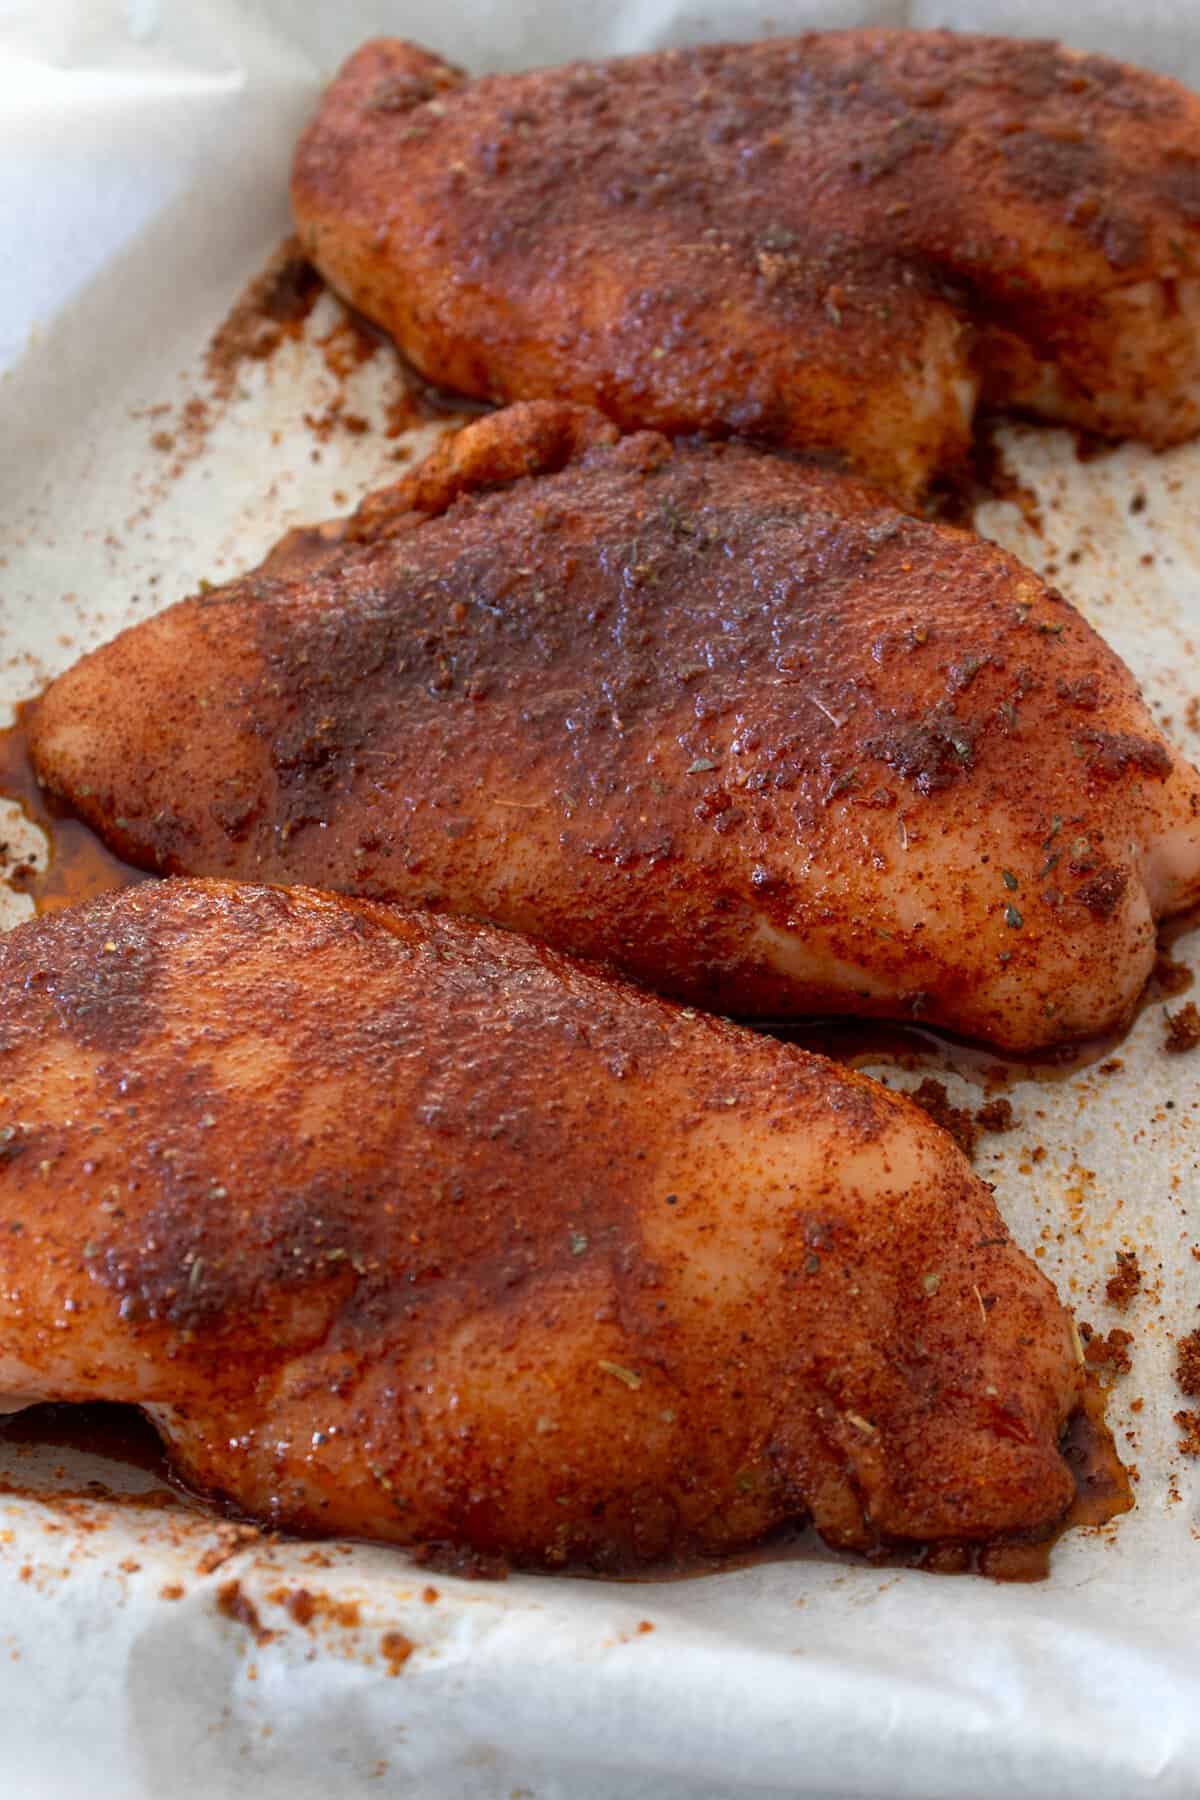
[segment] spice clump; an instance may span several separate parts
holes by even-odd
[[[1106,1386],[1112,1386],[1122,1376],[1131,1370],[1132,1362],[1130,1347],[1134,1341],[1132,1332],[1116,1326],[1106,1334],[1097,1331],[1091,1326],[1080,1323],[1080,1337],[1084,1347],[1084,1357],[1088,1366]]]
[[[1117,1251],[1113,1273],[1107,1279],[1105,1291],[1108,1302],[1120,1309],[1125,1309],[1140,1290],[1142,1285],[1142,1274],[1136,1253],[1132,1251]]]
[[[1011,1103],[1007,1098],[998,1097],[982,1105],[975,1111],[975,1122],[982,1132],[1001,1134],[1011,1131],[1017,1123]]]
[[[969,1158],[973,1156],[980,1133],[969,1109],[953,1106],[944,1083],[932,1078],[926,1078],[906,1096],[920,1108],[957,1143],[960,1148]]]
[[[1184,1394],[1194,1397],[1200,1397],[1200,1328],[1178,1340],[1176,1371],[1178,1383]]]
[[[945,1084],[931,1077],[927,1077],[905,1096],[917,1105],[954,1140],[969,1159],[973,1159],[982,1133],[1002,1134],[1012,1130],[1017,1123],[1010,1100],[1000,1097],[984,1103],[972,1113],[968,1108],[956,1106],[951,1102]]]
[[[1200,1457],[1200,1412],[1192,1412],[1181,1410],[1174,1414],[1174,1420],[1180,1431],[1179,1449],[1183,1454],[1194,1457]]]
[[[1178,1054],[1190,1051],[1200,1044],[1200,1012],[1194,1002],[1189,1001],[1173,1013],[1163,1012],[1166,1026],[1164,1046],[1168,1053]]]

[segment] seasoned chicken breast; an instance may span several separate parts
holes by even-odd
[[[945,1136],[912,1105],[820,1058],[659,1001],[510,933],[307,891],[169,882],[115,894],[0,937],[0,1384],[9,1407],[34,1399],[133,1401],[157,1423],[184,1478],[271,1525],[457,1548],[534,1565],[628,1569],[649,1560],[731,1550],[807,1514],[831,1543],[858,1548],[907,1539],[980,1540],[1052,1527],[1075,1493],[1058,1435],[1082,1392],[1070,1321],[1046,1280],[1009,1239],[988,1190]]]
[[[1063,598],[1003,551],[964,532],[918,521],[847,480],[738,447],[672,443],[653,433],[623,440],[595,413],[531,402],[470,425],[408,479],[367,501],[354,520],[289,539],[263,569],[135,627],[55,681],[32,715],[29,740],[40,777],[128,859],[159,871],[307,883],[484,918],[618,966],[648,986],[722,1012],[776,1020],[819,1011],[923,1019],[1018,1050],[1083,1036],[1125,1021],[1154,962],[1155,918],[1200,898],[1200,776],[1165,747],[1127,670]]]
[[[1173,81],[1049,43],[926,32],[858,30],[680,50],[471,81],[437,56],[389,39],[360,48],[328,89],[296,152],[291,193],[298,231],[318,269],[436,382],[493,401],[552,396],[595,404],[627,428],[734,433],[833,455],[908,500],[964,460],[977,400],[1164,446],[1200,430],[1200,101]]]

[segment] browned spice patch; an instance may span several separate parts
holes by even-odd
[[[0,732],[0,797],[16,804],[26,819],[48,836],[50,851],[46,868],[41,870],[32,862],[22,860],[12,864],[6,847],[0,847],[0,874],[13,892],[30,896],[38,913],[56,911],[110,889],[147,880],[145,873],[120,861],[88,827],[59,808],[39,785],[29,756],[28,725],[36,702],[26,702],[19,706],[14,724]]]
[[[1081,1322],[1079,1329],[1087,1364],[1107,1386],[1113,1385],[1117,1379],[1129,1372],[1132,1366],[1130,1347],[1134,1341],[1133,1334],[1123,1328],[1115,1327],[1107,1334],[1098,1332],[1088,1325]]]
[[[1196,1330],[1178,1340],[1177,1349],[1176,1375],[1181,1391],[1190,1396],[1200,1396],[1200,1330]]]
[[[160,1587],[159,1594],[161,1599],[168,1601],[178,1601],[184,1596],[185,1590],[181,1583],[175,1582],[169,1582]]]
[[[306,412],[303,416],[304,422],[315,437],[322,443],[327,442],[336,430],[343,431],[352,436],[363,436],[370,430],[369,422],[365,417],[345,410],[344,400],[339,397],[332,401],[319,413]]]
[[[9,870],[15,879],[25,875],[34,875],[35,871],[33,862],[27,862],[24,857],[13,857],[13,846],[0,841],[0,877],[9,878]]]
[[[192,460],[204,447],[213,419],[210,403],[198,395],[192,395],[181,405],[174,435],[176,456],[168,471],[173,479],[180,475],[186,463]]]
[[[503,1554],[486,1552],[474,1548],[441,1543],[419,1543],[410,1548],[410,1555],[415,1565],[466,1580],[493,1581],[508,1580],[511,1565]]]
[[[1019,476],[1007,457],[999,435],[1003,422],[999,417],[990,415],[975,420],[975,432],[970,453],[970,469],[964,492],[951,498],[944,511],[951,519],[973,529],[975,508],[990,500],[1010,503],[1018,510],[1029,529],[1038,536],[1042,536],[1044,521],[1036,494]]]
[[[388,1665],[388,1674],[397,1677],[417,1647],[407,1636],[398,1631],[388,1631],[381,1636],[380,1645],[381,1651]]]
[[[1116,447],[1112,440],[1082,426],[1067,425],[1062,428],[1068,432],[1073,440],[1074,452],[1077,461],[1082,464],[1103,460],[1112,455]],[[1072,554],[1072,559],[1077,562],[1080,558],[1077,552]]]
[[[247,362],[268,360],[285,340],[301,338],[306,321],[327,289],[323,279],[305,258],[297,239],[291,237],[278,248],[263,271],[249,282],[211,339],[205,355],[204,371],[216,400],[226,403],[235,392],[240,367]],[[316,342],[326,369],[340,385],[381,350],[389,362],[390,390],[385,402],[384,436],[391,438],[421,423],[473,414],[483,409],[479,403],[444,394],[424,381],[399,354],[380,331],[334,296],[338,307],[338,318]],[[344,398],[338,397],[320,414],[305,414],[305,421],[321,443],[336,430],[362,435],[370,429],[367,419],[345,410]]]
[[[352,1601],[340,1601],[319,1592],[315,1593],[303,1587],[292,1589],[285,1586],[273,1590],[270,1597],[273,1602],[284,1607],[298,1625],[307,1627],[316,1619],[325,1619],[345,1629],[356,1629],[361,1621],[359,1603]]]
[[[258,1542],[262,1535],[257,1526],[224,1524],[217,1528],[219,1541],[203,1553],[196,1564],[196,1572],[203,1575],[214,1572],[240,1550]]]
[[[1200,1412],[1191,1412],[1182,1410],[1174,1413],[1174,1420],[1180,1431],[1179,1451],[1184,1454],[1194,1457],[1200,1457]]]
[[[257,1610],[241,1588],[238,1580],[234,1579],[225,1583],[217,1590],[217,1609],[250,1631],[260,1646],[272,1642],[276,1634],[262,1626]]]
[[[945,1084],[928,1076],[906,1097],[916,1104],[944,1130],[950,1135],[968,1157],[972,1157],[978,1140],[979,1129],[969,1109],[954,1106],[950,1101]]]
[[[954,1106],[950,1101],[945,1084],[932,1077],[926,1077],[907,1097],[920,1107],[944,1130],[949,1134],[969,1158],[974,1157],[982,1133],[1002,1134],[1012,1130],[1017,1123],[1011,1102],[1007,1098],[998,1097],[984,1103],[972,1113],[968,1108]]]
[[[1200,1044],[1200,1012],[1194,1002],[1188,1001],[1173,1014],[1165,1011],[1164,1016],[1166,1027],[1164,1047],[1169,1053],[1178,1054],[1190,1051]]]
[[[1007,1133],[1016,1127],[1016,1121],[1011,1102],[1005,1098],[999,1097],[988,1102],[977,1109],[974,1116],[975,1123],[981,1131],[997,1134]]]
[[[388,343],[384,334],[339,301],[340,313],[332,328],[316,341],[326,367],[337,380],[343,381],[374,356],[383,344]]]
[[[1164,951],[1160,951],[1155,962],[1152,979],[1158,992],[1162,995],[1170,997],[1177,996],[1192,987],[1194,978],[1193,973],[1186,965],[1174,960]]]
[[[205,355],[205,373],[219,399],[228,399],[234,390],[240,365],[246,360],[263,360],[272,355],[285,337],[297,337],[325,287],[323,281],[304,256],[297,239],[291,237],[280,246],[261,273],[249,283],[211,339]]]
[[[317,1610],[315,1597],[309,1590],[301,1588],[288,1593],[288,1590],[277,1590],[273,1597],[286,1596],[284,1602],[296,1623],[306,1627],[316,1615]]]
[[[1142,1287],[1142,1274],[1136,1253],[1132,1251],[1117,1251],[1113,1273],[1108,1277],[1105,1288],[1106,1297],[1111,1304],[1121,1309],[1127,1307]]]

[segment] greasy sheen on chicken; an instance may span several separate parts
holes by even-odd
[[[348,522],[291,537],[258,572],[177,605],[87,657],[50,686],[30,720],[30,745],[38,775],[130,861],[164,872],[312,884],[489,920],[619,967],[649,987],[727,1014],[779,1020],[822,1011],[925,1020],[1017,1050],[1081,1037],[1125,1022],[1154,963],[1155,918],[1200,898],[1200,776],[1165,747],[1126,668],[1057,592],[992,543],[911,517],[846,479],[733,445],[673,444],[653,433],[623,439],[596,413],[532,402],[477,421]]]
[[[649,1560],[729,1551],[808,1514],[831,1543],[865,1550],[884,1540],[979,1539],[1052,1527],[1075,1494],[1058,1436],[1083,1391],[1070,1320],[1049,1283],[1009,1238],[988,1190],[945,1135],[911,1104],[820,1058],[649,996],[511,933],[304,890],[169,881],[112,895],[0,936],[0,1393],[10,1407],[35,1399],[133,1401],[157,1423],[184,1478],[270,1525],[457,1548],[522,1564],[627,1569]]]
[[[1200,101],[1171,80],[1045,42],[924,32],[856,30],[658,53],[475,80],[414,45],[385,39],[362,46],[329,87],[296,152],[291,193],[298,232],[317,268],[433,381],[493,401],[552,396],[597,405],[625,427],[748,435],[780,446],[827,452],[907,500],[965,461],[976,400],[1165,447],[1200,430]]]

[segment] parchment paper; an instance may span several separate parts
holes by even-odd
[[[1096,1328],[1129,1327],[1135,1361],[1110,1406],[1120,1445],[1139,1473],[1137,1511],[1103,1532],[1066,1537],[1045,1583],[1025,1587],[804,1559],[679,1583],[637,1585],[526,1578],[475,1584],[427,1575],[394,1551],[253,1541],[206,1517],[87,1499],[87,1483],[155,1485],[82,1452],[0,1448],[0,1474],[18,1489],[65,1487],[75,1499],[0,1491],[0,1793],[28,1800],[352,1799],[389,1794],[432,1800],[726,1800],[733,1795],[997,1800],[1051,1795],[1110,1800],[1200,1795],[1200,1465],[1177,1454],[1172,1335],[1200,1324],[1197,1059],[1163,1054],[1163,1003],[1151,1002],[1110,1058],[1057,1080],[1017,1078],[1009,1090],[1020,1130],[984,1139],[978,1160],[1018,1237]],[[336,60],[379,29],[414,36],[477,71],[688,40],[872,20],[1054,33],[1200,82],[1200,19],[1191,0],[1025,6],[1014,0],[759,6],[746,0],[593,4],[259,0],[33,0],[0,8],[0,367],[0,712],[117,628],[255,560],[288,525],[337,512],[395,470],[385,411],[400,376],[384,348],[346,377],[330,370],[340,314],[324,299],[298,341],[242,368],[224,400],[203,382],[203,345],[287,228],[285,176],[293,138]],[[1040,534],[1010,505],[989,505],[978,523],[1058,580],[1132,665],[1175,742],[1196,757],[1200,625],[1200,447],[1156,457],[1130,447],[1083,464],[1067,435],[1023,428],[1007,433],[1008,455],[1041,504]],[[1136,1249],[1147,1279],[1125,1316],[1106,1306],[1103,1286],[1117,1248]],[[982,1098],[968,1074],[936,1070],[960,1105]],[[38,847],[1,811],[0,839]],[[1184,935],[1173,955],[1200,961],[1200,937]],[[0,892],[0,924],[28,906]],[[912,1086],[922,1072],[887,1069],[890,1082]]]

